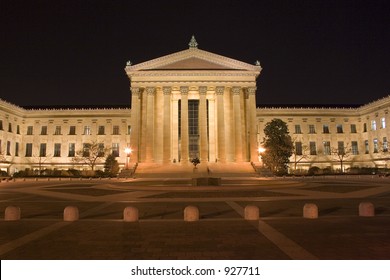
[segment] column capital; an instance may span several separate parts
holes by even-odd
[[[222,86],[217,86],[215,90],[217,95],[223,95],[224,93],[224,87]]]
[[[184,95],[188,95],[189,89],[189,87],[187,86],[181,86],[180,89],[181,94]]]
[[[155,87],[147,87],[146,89],[147,95],[155,95],[156,89]]]
[[[239,87],[232,87],[231,90],[232,94],[235,95],[240,95],[241,91],[241,88]]]
[[[256,93],[256,89],[258,88],[254,87],[248,87],[247,89],[246,87],[246,92],[250,95],[255,95]]]
[[[207,93],[207,86],[199,86],[199,87],[198,91],[199,89],[199,94],[202,95],[206,95]]]
[[[166,95],[170,95],[172,90],[172,88],[170,87],[163,87],[163,94]]]
[[[137,96],[141,93],[141,88],[137,87],[130,87],[131,93],[132,95]]]

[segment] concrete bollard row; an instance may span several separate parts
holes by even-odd
[[[303,217],[309,219],[317,219],[318,217],[318,208],[316,204],[310,203],[306,203],[303,208]]]
[[[375,216],[375,210],[374,205],[370,202],[361,202],[359,205],[359,216],[366,217],[370,217]]]
[[[15,221],[21,219],[21,211],[20,207],[14,206],[8,206],[5,210],[4,221]],[[124,209],[123,214],[123,221],[128,222],[137,222],[139,219],[139,210],[135,207],[129,206]],[[191,222],[199,220],[199,211],[198,207],[190,205],[184,208],[184,221]],[[79,209],[75,206],[68,206],[64,208],[63,217],[63,221],[77,221],[79,218]],[[303,218],[312,219],[318,219],[318,208],[316,204],[312,203],[306,203],[303,208]],[[374,205],[370,202],[361,202],[359,205],[359,216],[366,217],[370,217],[375,216],[375,210]],[[250,221],[259,220],[260,216],[258,207],[253,205],[247,205],[244,210],[244,219]]]
[[[259,220],[259,208],[257,206],[251,205],[247,205],[244,210],[244,216],[245,220]]]

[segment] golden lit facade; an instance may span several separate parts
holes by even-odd
[[[390,96],[357,108],[276,108],[268,107],[256,108],[256,80],[262,70],[258,62],[253,65],[198,49],[196,41],[192,38],[188,49],[135,65],[128,62],[125,71],[130,80],[131,108],[112,109],[25,109],[0,99],[0,169],[11,174],[23,169],[88,169],[88,167],[73,160],[76,152],[82,150],[86,143],[96,142],[109,149],[116,157],[122,168],[129,164],[142,163],[187,165],[192,158],[199,158],[202,163],[257,163],[262,160],[258,152],[264,136],[264,125],[274,118],[279,118],[287,123],[294,142],[295,152],[291,158],[290,170],[297,172],[316,166],[336,170],[341,167],[336,151],[345,150],[344,169],[351,167],[387,167],[388,153]],[[103,169],[104,159],[99,161],[95,169]],[[133,150],[129,159],[125,151],[126,147]]]

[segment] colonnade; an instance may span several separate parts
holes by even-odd
[[[190,100],[198,100],[199,104],[198,110],[199,156],[201,162],[230,162],[257,161],[256,112],[255,87],[223,86],[148,86],[144,87],[131,87],[132,96],[131,115],[131,129],[130,144],[134,152],[131,158],[132,162],[149,162],[164,163],[175,162],[188,163],[190,159],[189,145],[190,141],[189,136],[188,105]],[[179,99],[181,104],[179,110]]]

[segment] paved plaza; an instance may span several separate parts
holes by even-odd
[[[362,176],[349,177],[335,176],[331,177],[290,178],[273,179],[269,178],[222,178],[222,186],[191,186],[191,181],[185,178],[159,179],[148,178],[130,179],[39,179],[20,179],[0,182],[0,259],[7,259],[221,259],[268,259],[272,260],[289,259],[390,259],[390,177]],[[188,222],[183,220],[183,209],[190,204],[199,208],[200,221]],[[128,205],[139,209],[139,222],[123,222],[123,211]],[[5,209],[10,205],[20,207],[22,219],[14,221],[4,221]],[[66,206],[75,206],[79,209],[80,219],[72,222],[63,221],[63,213]],[[358,209],[360,202],[371,202],[375,207],[375,217],[360,217]],[[248,221],[244,219],[244,210],[247,205],[259,206],[260,221]],[[306,203],[315,203],[318,207],[318,219],[302,218],[303,208]]]

